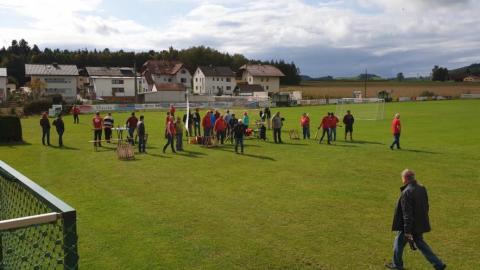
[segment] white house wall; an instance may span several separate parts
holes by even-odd
[[[124,78],[120,77],[90,77],[91,83],[95,92],[97,97],[108,97],[117,96],[121,97],[125,96],[126,97],[130,97],[135,96],[135,81],[133,77]],[[123,88],[125,92],[119,92],[113,95],[113,88]],[[123,80],[123,84],[113,83],[113,80]]]
[[[242,80],[247,82],[249,84],[254,84],[261,85],[264,90],[264,91],[271,92],[278,92],[280,88],[280,78],[278,77],[267,77],[253,76],[249,73],[245,71],[242,75]]]
[[[236,86],[236,81],[234,76],[230,77],[218,76],[220,77],[212,76],[206,77],[198,68],[194,75],[193,83],[194,87],[193,89],[194,93],[200,94],[213,95],[217,95],[218,92],[221,91],[226,95],[232,95],[234,90]]]
[[[64,97],[63,98],[69,101],[73,101],[76,99],[77,91],[77,76],[32,76],[32,81],[38,79],[45,83],[45,92],[47,95],[60,94]]]
[[[5,102],[7,99],[7,86],[6,88],[7,82],[7,77],[0,77],[0,103]]]

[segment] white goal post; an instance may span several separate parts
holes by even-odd
[[[385,100],[378,98],[342,98],[337,100],[336,113],[339,118],[344,116],[349,109],[353,115],[355,119],[362,120],[383,120],[384,116]]]

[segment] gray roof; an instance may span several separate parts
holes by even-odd
[[[240,70],[245,70],[249,72],[252,76],[267,77],[281,77],[285,76],[279,69],[271,65],[255,64],[247,64],[240,67]]]
[[[231,69],[230,67],[224,66],[200,66],[198,67],[206,77],[216,76],[219,77],[235,77],[236,75]]]
[[[7,77],[7,69],[5,68],[0,68],[0,77]]]
[[[134,73],[133,68],[125,67],[86,67],[87,72],[89,76],[95,76],[114,77],[134,77]]]
[[[50,65],[42,64],[26,64],[25,67],[25,75],[27,76],[38,75],[46,75],[57,76],[61,75],[68,76],[78,76],[79,74],[77,67],[74,65],[66,65],[48,64]]]

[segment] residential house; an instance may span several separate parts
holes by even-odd
[[[185,102],[186,90],[185,85],[178,83],[155,83],[152,87],[152,91],[147,92],[143,93],[143,101],[147,103],[174,103]]]
[[[267,92],[278,92],[280,88],[280,77],[285,76],[279,69],[271,65],[255,64],[247,64],[242,66],[239,70],[241,73],[241,80],[251,85],[259,85]]]
[[[253,96],[256,94],[254,93],[259,93],[261,92],[266,93],[264,89],[261,85],[255,84],[249,84],[245,82],[241,82],[240,84],[239,82],[236,88],[236,91],[239,96]]]
[[[183,84],[186,90],[191,91],[192,85],[192,76],[188,70],[183,63],[176,61],[154,60],[147,60],[143,65],[141,69],[142,77],[142,81],[143,89],[138,93],[152,92],[154,84],[174,83],[178,83]]]
[[[7,101],[7,97],[8,93],[7,88],[7,69],[5,68],[0,68],[0,103],[3,103]]]
[[[475,76],[471,75],[473,76],[468,76],[463,79],[464,82],[480,82],[480,76]]]
[[[31,78],[31,83],[38,80],[43,84],[43,90],[45,95],[51,95],[58,94],[62,95],[65,100],[69,102],[75,102],[77,95],[77,79],[79,75],[78,68],[74,65],[61,65],[55,63],[51,64],[25,64],[25,75]]]
[[[193,78],[193,93],[197,94],[216,95],[232,95],[234,90],[236,86],[236,79],[235,81],[236,74],[232,71],[230,67],[218,66],[220,67],[210,66],[201,66],[196,69]]]
[[[133,68],[125,67],[85,67],[86,71],[88,75],[90,91],[95,94],[95,98],[101,98],[109,102],[136,102],[136,96],[135,85],[138,90],[141,86],[141,81],[140,77],[137,77],[134,71]],[[137,85],[134,84],[136,77],[137,79]]]

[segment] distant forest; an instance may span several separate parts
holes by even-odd
[[[0,67],[6,67],[8,70],[8,77],[10,82],[20,86],[24,85],[29,80],[25,76],[25,64],[31,63],[36,64],[49,64],[54,63],[75,65],[79,68],[83,68],[87,66],[111,66],[132,67],[136,65],[138,71],[145,61],[153,59],[162,60],[175,60],[183,62],[192,74],[198,66],[208,65],[221,66],[228,66],[235,71],[244,64],[249,63],[255,63],[270,64],[275,66],[281,70],[286,76],[281,78],[281,84],[286,85],[297,85],[301,82],[300,71],[294,63],[288,63],[282,60],[263,61],[246,58],[243,54],[233,54],[223,53],[208,47],[201,46],[178,50],[171,47],[167,50],[157,51],[151,50],[147,52],[129,52],[121,50],[115,51],[111,51],[107,48],[100,50],[95,49],[93,50],[82,49],[76,50],[66,50],[45,48],[42,52],[37,45],[30,46],[26,40],[22,39],[20,41],[12,40],[11,45],[7,48],[4,47],[0,49]]]

